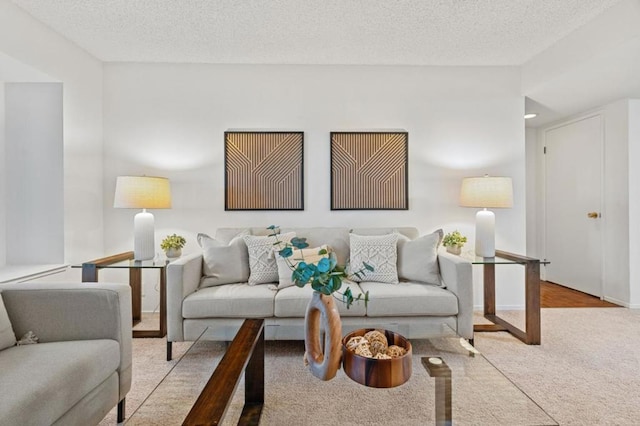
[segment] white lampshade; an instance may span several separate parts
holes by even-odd
[[[477,256],[486,257],[495,257],[495,214],[487,209],[488,208],[511,208],[513,205],[513,198],[512,179],[509,177],[490,177],[486,175],[483,177],[472,177],[463,179],[460,197],[460,205],[464,207],[469,207],[484,208],[484,210],[478,211],[476,217],[475,252]]]
[[[160,177],[138,176],[117,176],[114,204],[114,208],[166,209],[171,207],[171,195],[169,181],[167,178]]]
[[[512,179],[509,177],[491,177],[486,175],[483,177],[471,177],[463,179],[460,195],[460,205],[464,207],[491,208],[511,208],[513,205],[513,198]]]
[[[171,196],[168,178],[141,176],[119,176],[117,180],[114,201],[114,208],[135,208],[144,210],[134,216],[134,260],[146,260],[155,258],[154,216],[145,209],[160,209],[171,208]]]

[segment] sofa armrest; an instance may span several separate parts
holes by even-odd
[[[181,258],[170,263],[167,267],[167,342],[184,341],[182,309],[182,301],[188,295],[195,292],[199,285],[202,274],[202,267],[203,257],[201,253],[196,253]]]
[[[132,319],[131,288],[125,284],[95,283],[33,283],[4,284],[1,288],[2,295],[13,329],[18,339],[29,331],[33,331],[41,343],[60,341],[110,339],[118,341],[120,346],[120,364],[118,371],[120,378],[120,399],[124,398],[131,386],[132,346]]]
[[[442,251],[438,252],[438,259],[441,277],[448,290],[455,294],[458,300],[458,327],[457,331],[460,336],[469,339],[473,339],[473,290],[472,265],[470,261],[455,255]]]

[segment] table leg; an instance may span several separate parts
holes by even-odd
[[[264,403],[264,327],[259,336],[253,351],[245,369],[245,404],[238,424],[249,425],[258,425],[260,420],[262,410]]]
[[[541,324],[540,301],[540,266],[538,262],[529,262],[526,266],[525,289],[526,293],[525,297],[526,309],[525,327],[526,333],[526,343],[529,344],[539,345],[541,341]]]
[[[452,419],[452,382],[451,371],[447,364],[439,357],[424,357],[420,360],[430,376],[435,378],[435,414],[436,420],[435,424],[438,426],[449,426],[453,424]]]
[[[495,315],[496,311],[495,302],[495,264],[484,264],[484,274],[483,278],[484,282],[484,315]]]
[[[139,323],[142,319],[141,315],[142,295],[142,290],[141,269],[137,268],[129,268],[129,281],[131,289],[132,305],[132,315],[133,323],[135,324]]]
[[[167,329],[166,320],[167,322],[166,308],[167,304],[166,299],[166,292],[167,294],[166,285],[166,268],[162,268],[160,272],[160,305],[159,309],[160,317],[160,323],[159,327],[160,337],[165,337],[167,333]]]
[[[98,282],[98,269],[96,265],[92,263],[82,263],[82,282]]]

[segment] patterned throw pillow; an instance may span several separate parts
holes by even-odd
[[[397,262],[397,245],[398,233],[377,236],[363,236],[355,234],[350,234],[350,263],[349,267],[350,279],[357,282],[366,281],[378,282],[395,284],[398,283]],[[375,268],[373,272],[367,271],[361,279],[352,274],[363,268],[363,261]]]
[[[247,251],[247,247],[243,239],[244,235],[248,235],[248,231],[243,231],[235,237],[227,244],[200,232],[197,236],[198,244],[203,248],[203,276],[200,283],[200,288],[204,288],[209,287],[233,283],[243,283],[248,281],[249,277],[249,263]]]
[[[276,261],[274,251],[276,240],[275,236],[261,236],[245,235],[243,238],[248,250],[250,274],[248,284],[253,285],[267,283],[274,283],[279,281],[278,267]],[[293,232],[278,235],[278,240],[282,242],[288,242],[297,235]]]
[[[441,285],[437,257],[437,253],[438,247],[443,237],[443,230],[439,229],[431,233],[412,240],[403,235],[399,235],[397,244],[398,252],[398,276],[402,280],[438,285]]]
[[[15,335],[2,298],[2,294],[0,291],[0,350],[2,350],[15,345],[16,341]]]
[[[294,269],[301,260],[309,264],[317,264],[322,258],[328,258],[330,250],[327,245],[314,248],[298,249],[293,249],[293,255],[287,258],[292,264]],[[286,259],[280,256],[276,250],[275,254],[277,263],[279,279],[278,289],[282,289],[288,287],[293,286],[292,275],[293,272],[289,266]],[[322,250],[326,250],[327,254],[318,254]]]

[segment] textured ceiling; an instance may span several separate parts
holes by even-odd
[[[619,1],[616,0],[226,0],[11,0],[36,18],[103,61],[226,63],[300,64],[477,65],[520,65]]]

